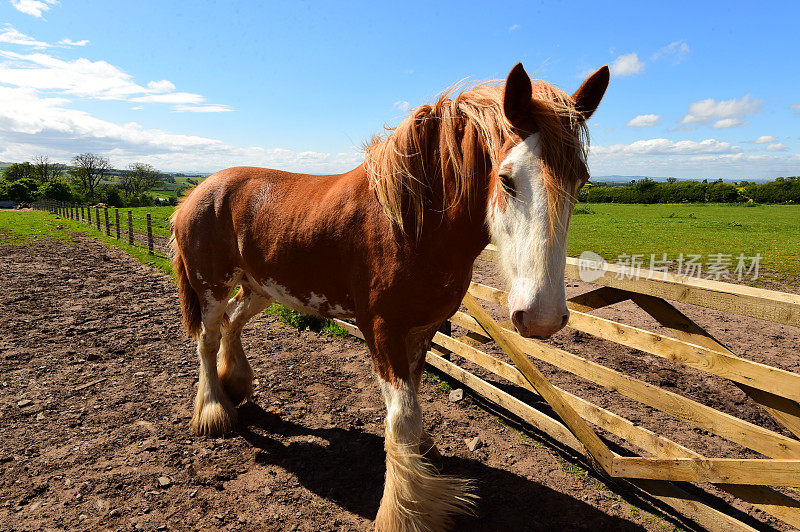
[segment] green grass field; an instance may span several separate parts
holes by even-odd
[[[679,254],[701,254],[706,259],[710,253],[744,254],[748,257],[760,252],[762,266],[783,274],[796,276],[800,274],[800,205],[759,205],[751,207],[734,204],[688,204],[668,205],[585,204],[578,207],[572,221],[568,250],[569,256],[577,256],[583,251],[593,251],[614,262],[620,253],[649,255],[666,253],[671,260]],[[134,232],[146,232],[145,214],[151,213],[153,233],[166,238],[170,233],[169,219],[175,207],[142,207],[132,209],[134,217]],[[29,227],[31,220],[12,211],[0,211],[0,231],[13,220],[26,235],[45,230],[51,219],[43,226],[38,222]],[[62,225],[74,224],[75,230],[85,232],[89,230],[83,223],[60,220]],[[121,209],[120,215],[123,228],[127,227],[127,209]]]
[[[800,274],[800,205],[759,205],[748,207],[743,204],[657,204],[650,205],[633,204],[584,204],[578,206],[573,217],[569,235],[568,254],[574,257],[587,250],[595,252],[613,262],[620,253],[644,253],[648,261],[651,253],[659,254],[668,253],[668,259],[674,259],[677,254],[702,254],[705,259],[712,253],[753,256],[758,252],[762,256],[761,265],[780,273],[796,276]]]
[[[0,243],[15,245],[21,245],[38,240],[56,240],[69,239],[76,234],[82,234],[100,241],[110,247],[121,249],[143,263],[156,268],[170,275],[172,274],[172,266],[170,260],[162,257],[151,255],[144,248],[128,245],[125,239],[117,240],[113,237],[109,237],[82,222],[60,218],[42,211],[24,211],[0,210]]]

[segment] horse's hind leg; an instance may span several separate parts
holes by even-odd
[[[223,327],[220,352],[217,364],[218,375],[223,388],[228,397],[234,405],[238,405],[252,397],[253,387],[252,388],[253,373],[244,352],[241,340],[241,333],[244,326],[249,320],[264,309],[271,301],[253,290],[245,281],[240,291],[229,301],[228,308],[229,324]]]
[[[196,434],[210,436],[218,436],[231,431],[236,421],[236,412],[232,403],[225,393],[220,383],[217,371],[217,354],[219,350],[221,337],[221,325],[227,306],[226,298],[215,299],[209,291],[201,298],[202,312],[202,328],[198,338],[198,353],[200,361],[200,369],[197,393],[191,425]]]

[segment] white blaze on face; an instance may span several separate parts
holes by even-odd
[[[548,211],[548,200],[543,178],[538,134],[533,134],[515,146],[501,164],[499,174],[509,174],[516,190],[516,196],[506,198],[504,211],[500,207],[501,201],[493,202],[493,207],[489,213],[489,224],[491,236],[499,250],[501,268],[511,283],[508,303],[511,318],[520,335],[548,337],[564,326],[568,312],[566,306],[564,275],[566,256],[566,238],[572,206],[571,201],[565,199],[561,209],[560,223],[551,232]],[[502,187],[496,193],[503,194]]]

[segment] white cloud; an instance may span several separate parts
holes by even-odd
[[[68,38],[65,38],[57,42],[58,45],[67,46],[77,47],[86,46],[90,41],[86,39],[78,41],[74,41]]]
[[[680,63],[683,59],[690,51],[689,45],[683,40],[675,41],[664,47],[659,50],[652,55],[651,59],[655,61],[661,58],[670,58],[675,64]]]
[[[687,155],[709,153],[733,153],[741,151],[740,147],[726,142],[713,139],[707,139],[700,142],[687,140],[675,142],[664,138],[656,138],[658,139],[641,140],[628,144],[619,144],[608,146],[591,146],[591,153],[595,155]]]
[[[176,105],[172,107],[173,111],[178,112],[210,113],[228,112],[233,111],[232,107],[226,105],[212,104],[206,104],[204,105]]]
[[[159,103],[182,104],[197,104],[202,103],[205,99],[202,95],[184,92],[169,92],[171,93],[153,94],[131,98],[130,101],[141,103]]]
[[[93,61],[82,58],[71,61],[66,61],[44,53],[22,54],[0,50],[0,55],[8,60],[0,64],[0,80],[6,84],[41,90],[55,90],[84,97],[104,99],[126,99],[133,95],[150,92],[148,89],[133,82],[131,76],[120,69],[104,61]]]
[[[405,112],[406,111],[408,110],[410,106],[409,102],[405,101],[398,101],[393,104],[394,108]]]
[[[774,142],[777,138],[771,135],[764,135],[759,137],[754,141],[753,142],[757,144],[761,144]]]
[[[513,24],[508,28],[509,33],[511,33],[519,29],[521,25],[517,24]]]
[[[766,148],[767,151],[784,151],[788,150],[788,147],[782,143],[772,143],[774,144],[769,144]]]
[[[20,46],[28,46],[33,48],[42,49],[56,47],[67,47],[84,46],[88,44],[89,40],[74,41],[68,38],[65,38],[59,41],[54,45],[49,43],[37,40],[17,30],[10,24],[6,23],[2,30],[0,30],[0,43],[14,44]]]
[[[290,170],[332,172],[345,170],[357,166],[364,158],[358,153],[295,152],[281,148],[243,147],[234,146],[217,139],[179,134],[157,129],[146,129],[134,122],[119,124],[97,118],[86,112],[70,108],[70,99],[54,97],[41,97],[31,88],[0,87],[0,160],[29,160],[35,154],[47,153],[54,160],[69,160],[74,154],[89,151],[100,153],[109,157],[115,166],[120,167],[136,161],[149,163],[163,170],[214,170],[235,165],[246,164],[284,168]]]
[[[685,125],[700,124],[714,122],[713,127],[719,129],[739,126],[749,123],[743,119],[753,114],[761,112],[762,101],[752,98],[749,94],[740,99],[734,99],[717,102],[711,98],[691,103],[687,112],[680,123]]]
[[[660,119],[660,115],[654,114],[646,114],[644,115],[639,115],[630,120],[627,124],[627,126],[636,128],[651,127],[655,126]]]
[[[51,46],[48,43],[37,40],[16,30],[11,24],[6,24],[0,34],[0,42],[5,43],[38,48],[46,48]]]
[[[693,146],[673,147],[668,143],[634,146],[631,145],[592,147],[589,163],[591,175],[628,175],[671,176],[697,179],[732,178],[741,179],[770,178],[782,175],[794,175],[800,163],[800,154],[774,152],[746,153],[733,146],[729,147],[730,153],[693,153]],[[702,149],[712,150],[711,146]]]
[[[169,92],[175,90],[175,85],[171,82],[167,80],[161,80],[159,81],[151,81],[147,83],[147,87],[152,90],[156,92]]]
[[[629,54],[621,55],[611,64],[611,71],[614,75],[621,76],[629,76],[641,73],[644,69],[645,63],[639,60],[637,53],[631,53]]]
[[[740,127],[750,122],[739,120],[741,119],[736,118],[727,118],[716,121],[712,126],[715,129],[724,129],[736,127]]]
[[[11,5],[19,11],[23,13],[31,15],[38,18],[42,17],[43,13],[49,11],[51,7],[59,4],[58,0],[10,0]]]
[[[150,81],[144,86],[134,82],[132,76],[121,69],[105,61],[93,61],[83,58],[67,61],[45,53],[37,53],[23,54],[0,50],[0,57],[7,60],[0,63],[0,83],[43,91],[58,91],[68,94],[86,98],[112,100],[125,100],[137,103],[160,103],[178,105],[206,105],[201,109],[196,109],[195,112],[221,112],[233,110],[228,106],[207,104],[203,95],[187,92],[175,92],[176,86],[169,80]]]

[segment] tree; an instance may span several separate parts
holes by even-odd
[[[134,196],[138,196],[152,189],[163,182],[164,176],[151,165],[142,163],[132,163],[121,177],[120,186],[125,192],[128,197]]]
[[[10,182],[25,178],[34,178],[34,166],[27,162],[17,163],[12,164],[5,169],[3,173],[3,179]]]
[[[86,192],[89,198],[94,198],[96,188],[104,178],[111,168],[109,159],[93,153],[83,153],[75,156],[72,160],[74,165],[73,172],[73,179],[80,188]]]
[[[10,200],[26,203],[33,202],[38,188],[38,183],[35,179],[28,177],[24,177],[6,184],[4,193]]]
[[[45,183],[58,178],[64,173],[65,165],[60,163],[50,162],[49,157],[40,155],[34,158],[33,167],[34,177],[43,183]]]
[[[52,179],[40,185],[37,193],[40,198],[63,201],[72,201],[73,199],[72,191],[69,185],[65,180],[58,178]]]

